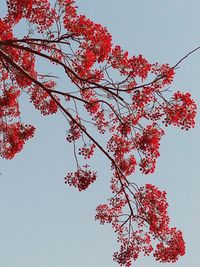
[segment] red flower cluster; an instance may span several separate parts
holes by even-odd
[[[193,99],[191,99],[191,94],[189,93],[185,93],[185,94],[178,91],[173,96],[171,102],[164,107],[166,117],[164,120],[164,124],[165,122],[166,126],[170,124],[181,127],[182,129],[186,129],[187,130],[195,125],[195,121],[196,111],[197,107]]]
[[[84,166],[82,166],[86,169],[84,170],[80,168],[75,172],[73,173],[68,173],[66,177],[65,178],[65,183],[71,186],[77,187],[79,191],[81,191],[86,190],[89,186],[91,184],[96,180],[96,172],[93,172],[89,170],[88,169],[89,166],[88,165]]]
[[[146,221],[149,223],[150,227],[150,231],[156,235],[158,235],[167,230],[168,230],[169,218],[168,214],[167,213],[168,204],[166,201],[166,193],[164,190],[163,192],[159,190],[154,186],[150,184],[146,184],[145,187],[141,187],[139,191],[139,192],[136,193],[136,197],[140,204],[139,208],[138,209],[138,214],[142,220],[142,224]]]
[[[87,101],[89,103],[85,104],[86,111],[87,110],[92,116],[94,115],[98,112],[100,108],[100,103],[99,105],[98,99],[94,91],[90,89],[85,89],[81,91],[81,95],[83,99]]]
[[[159,83],[159,87],[163,87],[163,86],[171,84],[173,82],[174,74],[175,74],[174,69],[169,66],[169,64],[164,64],[160,65],[157,63],[152,65],[152,71],[153,73],[158,75],[158,79],[157,79]]]
[[[119,162],[117,162],[119,166],[120,169],[125,176],[126,177],[132,174],[133,173],[134,173],[137,163],[135,158],[132,154],[130,157],[126,159],[124,158]]]
[[[118,134],[113,134],[113,135],[110,140],[109,140],[107,145],[108,149],[109,152],[113,152],[115,159],[119,159],[124,158],[124,155],[128,153],[134,148],[134,144],[133,144],[132,140],[129,140],[123,136],[117,135]]]
[[[25,51],[21,51],[19,50],[15,52],[14,51],[10,53],[13,55],[13,52],[14,52],[15,57],[15,61],[17,58],[18,63],[20,66],[21,67],[33,77],[36,77],[37,75],[35,69],[35,59],[34,55],[29,52]],[[32,83],[32,81],[19,71],[16,71],[15,74],[15,79],[20,88],[25,88],[31,85]],[[17,53],[18,55],[16,59],[16,57]],[[11,52],[10,51],[8,51],[9,53]]]
[[[8,12],[8,14],[5,20],[13,24],[15,24],[19,22],[22,18],[26,18],[29,22],[37,25],[38,27],[39,32],[47,29],[52,25],[55,20],[55,10],[51,8],[49,1],[50,0],[42,0],[44,1],[36,0],[7,0]]]
[[[120,252],[115,252],[113,256],[114,261],[119,262],[120,266],[131,267],[132,263],[133,260],[137,260],[138,257],[141,252],[145,253],[144,254],[144,255],[148,255],[152,252],[153,248],[151,245],[151,239],[149,235],[141,230],[136,230],[138,231],[132,232],[130,236],[126,238],[121,238],[122,244],[120,247]]]
[[[83,159],[88,159],[92,157],[94,153],[94,149],[96,146],[95,144],[91,144],[87,145],[85,143],[84,147],[80,148],[79,149],[79,155],[81,155],[85,158]]]
[[[114,69],[118,69],[120,71],[121,75],[128,75],[133,78],[138,77],[140,77],[143,81],[143,79],[147,78],[148,74],[151,70],[151,64],[145,59],[144,59],[142,55],[137,56],[139,57],[133,56],[132,58],[128,58],[128,53],[126,50],[125,53],[119,45],[118,45],[112,49],[109,59],[109,61]]]
[[[13,117],[18,117],[20,113],[19,108],[18,98],[20,94],[20,91],[13,86],[11,86],[8,88],[5,87],[3,91],[3,95],[1,96],[0,97],[0,118],[8,116],[12,118]]]
[[[33,126],[29,125],[24,125],[19,123],[19,122],[17,123],[9,124],[1,123],[0,126],[0,135],[3,139],[0,139],[0,154],[2,158],[8,159],[12,159],[15,155],[16,153],[20,152],[23,148],[24,144],[28,139],[33,137],[35,129]]]
[[[149,173],[153,173],[155,169],[156,161],[156,160],[160,155],[159,150],[161,137],[164,135],[164,131],[155,123],[151,124],[153,125],[149,125],[144,129],[142,134],[137,133],[134,141],[136,149],[140,152],[141,158],[142,156],[141,161],[139,165],[141,169],[142,173],[148,174]]]
[[[122,210],[127,208],[128,202],[123,196],[122,192],[115,197],[110,200],[109,205],[105,204],[103,205],[99,205],[96,209],[96,214],[95,218],[100,221],[101,224],[107,223],[111,223],[114,230],[118,236],[117,241],[121,244],[119,252],[114,253],[113,257],[114,261],[116,261],[122,266],[130,267],[133,260],[136,260],[142,251],[144,255],[148,255],[152,252],[153,248],[151,244],[151,239],[149,234],[141,229],[134,231],[132,223],[136,220],[136,216],[132,215],[128,215]],[[126,222],[128,224],[126,227]]]
[[[29,92],[31,96],[30,99],[31,101],[34,105],[36,109],[40,110],[41,114],[45,116],[46,115],[48,115],[56,113],[58,109],[57,103],[51,97],[48,92],[38,86],[32,86],[34,87],[30,87]],[[51,82],[46,82],[48,83],[44,83],[47,89],[52,89],[52,86],[53,88],[55,84]],[[59,99],[56,96],[57,100]]]
[[[123,194],[121,194],[116,197],[111,199],[109,203],[110,204],[104,204],[99,205],[96,209],[96,214],[95,219],[100,221],[101,224],[110,223],[112,223],[114,228],[115,227],[118,228],[118,223],[119,217],[122,213],[123,206],[124,207],[127,203],[127,201],[123,198]]]
[[[122,191],[118,191],[118,194],[109,201],[109,204],[99,205],[96,209],[96,219],[100,221],[101,224],[107,223],[111,223],[114,230],[118,236],[117,240],[120,244],[120,251],[114,253],[114,260],[118,262],[122,266],[131,267],[132,261],[136,260],[141,252],[147,255],[154,251],[154,257],[161,262],[173,262],[177,261],[179,257],[184,255],[185,251],[185,244],[183,240],[182,233],[175,228],[169,228],[169,217],[167,211],[168,205],[166,199],[166,192],[163,192],[151,184],[147,184],[146,186],[138,189],[136,194],[133,194],[134,200],[137,204],[137,210],[133,211],[133,209],[130,214],[127,214],[127,208],[129,201],[124,198],[125,197]],[[154,249],[155,243],[151,239],[158,239],[159,242]],[[149,231],[147,228],[147,223],[149,226]],[[134,230],[135,227],[138,230]]]
[[[77,49],[76,55],[77,59],[74,62],[74,67],[77,72],[80,76],[80,77],[89,78],[97,73],[92,74],[91,69],[96,62],[100,63],[101,62],[108,58],[109,53],[111,49],[111,36],[106,29],[99,24],[94,23],[83,15],[78,15],[75,7],[72,6],[73,1],[66,1],[63,3],[65,10],[65,15],[63,21],[64,26],[66,30],[68,30],[71,35],[75,37],[83,38],[78,50]]]
[[[4,41],[5,40],[9,40],[13,38],[12,29],[12,27],[10,23],[6,22],[0,18],[0,40]]]
[[[81,137],[82,133],[82,132],[81,128],[77,125],[75,121],[70,121],[70,129],[68,130],[68,134],[66,138],[67,141],[71,143],[72,141],[76,141],[77,140]],[[76,119],[77,122],[80,122],[78,116]]]
[[[148,87],[143,87],[143,89],[141,90],[134,90],[132,99],[133,103],[132,105],[133,109],[139,109],[142,114],[146,105],[153,101],[154,103],[154,88]]]
[[[185,253],[185,243],[183,239],[182,233],[181,231],[176,229],[177,228],[173,228],[169,229],[166,235],[166,242],[162,242],[158,244],[154,254],[155,259],[161,262],[175,262],[177,261],[179,256],[183,256]]]

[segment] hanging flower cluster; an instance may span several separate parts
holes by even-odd
[[[140,254],[149,255],[153,252],[154,257],[161,262],[176,262],[180,256],[185,255],[185,243],[184,243],[181,231],[174,228],[170,228],[169,225],[170,220],[167,212],[168,204],[166,198],[166,191],[161,191],[156,187],[147,183],[145,187],[138,188],[137,193],[133,194],[133,187],[129,186],[129,191],[132,192],[133,201],[137,204],[135,209],[131,209],[129,213],[126,211],[130,202],[125,199],[123,192],[118,192],[117,196],[113,197],[108,204],[99,205],[96,209],[96,219],[100,221],[101,224],[107,223],[111,223],[118,236],[117,240],[120,245],[119,252],[115,252],[113,256],[115,261],[116,261],[122,266],[130,267],[133,261],[137,260]],[[152,242],[153,239],[157,239],[159,243]]]
[[[88,168],[90,166],[86,165],[82,167],[84,168],[78,168],[78,170],[76,172],[72,173],[68,173],[66,177],[65,178],[65,183],[70,185],[71,186],[77,187],[79,191],[81,191],[86,190],[89,186],[91,184],[96,180],[96,173],[89,170],[88,169]]]

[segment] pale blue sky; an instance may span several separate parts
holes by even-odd
[[[109,162],[98,152],[95,164],[99,173],[98,181],[86,192],[80,193],[65,186],[63,178],[73,165],[72,159],[71,148],[64,139],[66,130],[65,120],[60,115],[47,118],[41,117],[29,104],[24,104],[22,117],[25,122],[36,124],[37,132],[34,139],[28,142],[23,151],[12,161],[0,160],[0,169],[3,174],[0,179],[0,267],[103,267],[114,267],[118,265],[112,261],[112,254],[117,249],[115,237],[110,226],[101,226],[94,220],[95,208],[98,204],[105,201],[109,194],[108,188],[110,175]],[[183,0],[140,0],[135,1],[131,0],[103,0],[99,1],[85,0],[79,0],[80,12],[86,14],[93,20],[106,26],[112,34],[114,42],[118,43],[132,54],[141,53],[152,62],[169,63],[173,65],[188,52],[200,44],[200,18],[199,14],[200,4],[198,0],[187,1]],[[200,211],[199,207],[200,201],[199,191],[200,185],[199,175],[200,157],[200,120],[198,115],[196,129],[186,132],[170,127],[161,144],[161,157],[159,158],[155,174],[150,176],[135,175],[134,180],[141,185],[147,182],[155,184],[168,192],[168,198],[170,206],[171,225],[183,230],[186,243],[186,255],[175,264],[165,264],[163,266],[186,267],[199,267],[199,243],[200,235],[199,231]],[[200,73],[200,52],[197,52],[184,62],[177,71],[174,83],[171,88],[176,90],[191,91],[198,105],[200,101],[199,77]],[[158,267],[163,265],[154,261],[153,257],[142,257],[132,266],[143,267]],[[0,10],[3,14],[5,0],[1,1],[2,8]]]

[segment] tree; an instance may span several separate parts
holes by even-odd
[[[91,170],[87,160],[94,155],[95,150],[99,149],[110,162],[113,173],[111,180],[111,191],[113,195],[108,203],[99,205],[96,210],[96,218],[101,224],[110,223],[117,234],[117,239],[120,245],[119,252],[114,253],[114,258],[120,265],[131,266],[131,262],[137,259],[141,251],[148,256],[152,251],[156,259],[162,262],[174,262],[185,253],[185,245],[181,231],[170,227],[170,219],[167,213],[168,204],[166,198],[166,194],[153,185],[149,184],[139,188],[132,180],[131,176],[139,169],[143,174],[153,173],[159,153],[160,140],[164,133],[164,126],[173,125],[186,130],[194,126],[194,121],[196,113],[196,106],[189,93],[175,92],[172,96],[168,88],[173,81],[176,68],[184,58],[171,68],[168,64],[149,63],[142,55],[129,57],[128,52],[123,50],[119,45],[113,45],[111,36],[105,28],[78,14],[73,0],[56,0],[53,7],[48,0],[7,0],[8,12],[6,16],[0,20],[0,56],[1,82],[0,111],[1,121],[0,125],[1,135],[0,144],[1,156],[6,159],[11,159],[22,150],[26,141],[34,136],[35,127],[21,122],[20,115],[19,97],[24,93],[28,94],[33,105],[45,116],[53,114],[60,110],[69,123],[66,139],[74,146],[74,157],[77,164],[77,170],[73,173],[68,173],[65,178],[65,183],[76,188],[80,191],[86,190],[97,178],[97,173]],[[72,83],[72,90],[62,90],[56,87],[56,77],[50,76],[45,73],[38,73],[36,66],[41,57],[58,68],[64,70],[65,75]],[[21,39],[13,35],[13,27],[24,18],[29,25],[29,33]]]

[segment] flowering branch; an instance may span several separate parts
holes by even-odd
[[[195,126],[196,105],[189,93],[175,92],[171,95],[168,89],[172,83],[177,66],[190,55],[199,49],[199,47],[191,51],[181,59],[172,67],[167,64],[150,63],[141,55],[131,57],[118,45],[113,45],[110,33],[102,26],[93,22],[83,15],[79,15],[74,0],[56,0],[53,7],[48,0],[26,0],[21,5],[21,0],[7,0],[8,13],[0,22],[0,154],[2,158],[11,159],[22,150],[26,141],[34,136],[35,126],[21,123],[19,100],[22,93],[27,93],[33,106],[45,116],[55,114],[59,109],[68,121],[68,126],[66,140],[72,143],[77,170],[66,175],[64,183],[77,188],[80,192],[85,190],[97,179],[97,173],[91,170],[88,161],[95,153],[97,147],[111,163],[112,176],[110,185],[112,196],[106,204],[100,204],[96,209],[96,218],[101,224],[110,223],[117,235],[117,240],[120,245],[119,252],[114,253],[113,259],[121,265],[130,267],[133,260],[136,260],[142,251],[146,256],[153,252],[154,257],[161,262],[174,262],[185,253],[185,245],[181,231],[170,227],[170,221],[167,211],[168,205],[165,193],[149,183],[139,188],[132,180],[133,175],[139,170],[144,174],[149,174],[155,172],[156,162],[160,154],[159,150],[161,138],[165,134],[164,127],[171,125],[179,127],[185,131]],[[38,73],[35,62],[40,63],[41,58],[47,60],[48,64],[63,69],[65,73],[63,79],[70,80],[72,89],[58,89],[56,83],[57,76],[44,73]],[[23,17],[32,25],[26,37],[18,39],[13,33],[13,28]],[[81,160],[87,162],[81,166]],[[95,131],[91,133],[91,125]],[[101,134],[105,134],[104,140]],[[157,243],[151,241],[155,239]]]

